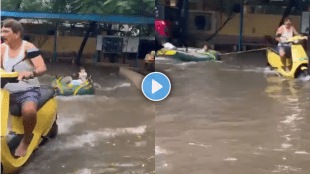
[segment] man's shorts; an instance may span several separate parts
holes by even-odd
[[[291,58],[291,46],[289,45],[282,45],[278,46],[278,51],[279,53],[281,49],[283,49],[285,53],[285,57],[290,58]]]
[[[28,101],[35,102],[37,105],[41,95],[40,88],[32,88],[26,91],[15,93],[10,94],[10,104],[16,103],[21,106],[26,102],[30,102]]]

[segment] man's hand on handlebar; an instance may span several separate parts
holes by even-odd
[[[286,40],[284,43],[299,43],[299,41],[304,40],[308,40],[308,37],[307,36],[297,35],[299,36],[295,36],[291,38]]]
[[[308,36],[303,36],[302,38],[306,40],[308,40]]]
[[[25,71],[23,72],[19,72],[18,75],[18,79],[19,81],[24,79],[28,79],[34,77],[34,76],[33,72]]]
[[[297,37],[298,40],[304,40],[302,39],[308,40],[308,36],[298,35],[294,37],[293,38]]]

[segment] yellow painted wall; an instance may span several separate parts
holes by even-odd
[[[83,39],[83,37],[64,36],[58,36],[57,39],[57,52],[67,52],[74,51],[78,52],[79,49]],[[84,48],[83,54],[90,53],[94,53],[96,50],[96,38],[88,38],[88,40]],[[44,51],[51,51],[52,53],[54,46],[54,36],[48,36],[47,40],[40,46],[39,44],[39,48]]]
[[[260,37],[265,35],[269,35],[274,36],[277,29],[282,16],[281,15],[261,14],[244,14],[244,25],[243,32],[244,36],[253,37]],[[219,33],[219,34],[226,35],[239,35],[240,17],[238,13],[234,18],[229,21],[226,25]],[[299,16],[289,16],[292,18],[292,22],[298,32],[300,29],[300,23],[301,17]],[[225,20],[224,18],[223,21]]]

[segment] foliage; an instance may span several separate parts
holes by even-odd
[[[1,0],[2,10],[20,11],[31,12],[43,12],[66,13],[88,14],[111,15],[131,15],[150,16],[154,16],[155,4],[155,0]],[[128,31],[122,31],[120,35],[137,35],[138,32],[140,36],[141,35],[149,35],[151,29],[147,26],[132,26],[132,30]],[[52,21],[54,20],[46,20],[46,22]],[[119,28],[123,27],[121,24]]]
[[[121,0],[1,0],[2,10],[30,11],[43,12],[71,13],[88,14],[95,14],[108,15],[112,14],[117,15],[135,15],[150,16],[154,16],[155,2],[154,0],[125,0],[127,1]]]

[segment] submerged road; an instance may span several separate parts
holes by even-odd
[[[264,68],[263,53],[239,55],[234,57],[225,57],[224,63],[207,62],[193,63],[182,63],[163,58],[156,58],[156,69],[168,75],[173,85],[171,95],[164,101],[156,104],[155,132],[156,173],[165,174],[250,174],[269,174],[273,173],[290,174],[310,174],[310,78],[299,80],[287,80]]]
[[[81,96],[57,97],[58,103],[58,115],[59,135],[54,139],[37,151],[27,165],[21,170],[20,174],[52,174],[56,173],[67,174],[87,174],[118,173],[122,174],[135,173],[139,174],[150,173],[154,173],[155,169],[154,146],[154,104],[145,99],[132,83],[119,75],[117,70],[105,67],[95,67],[90,65],[85,67],[88,74],[91,75],[96,87],[95,95],[91,96]],[[49,84],[55,74],[62,75],[71,75],[78,72],[78,68],[71,64],[48,64],[48,74],[39,79],[44,84]]]

